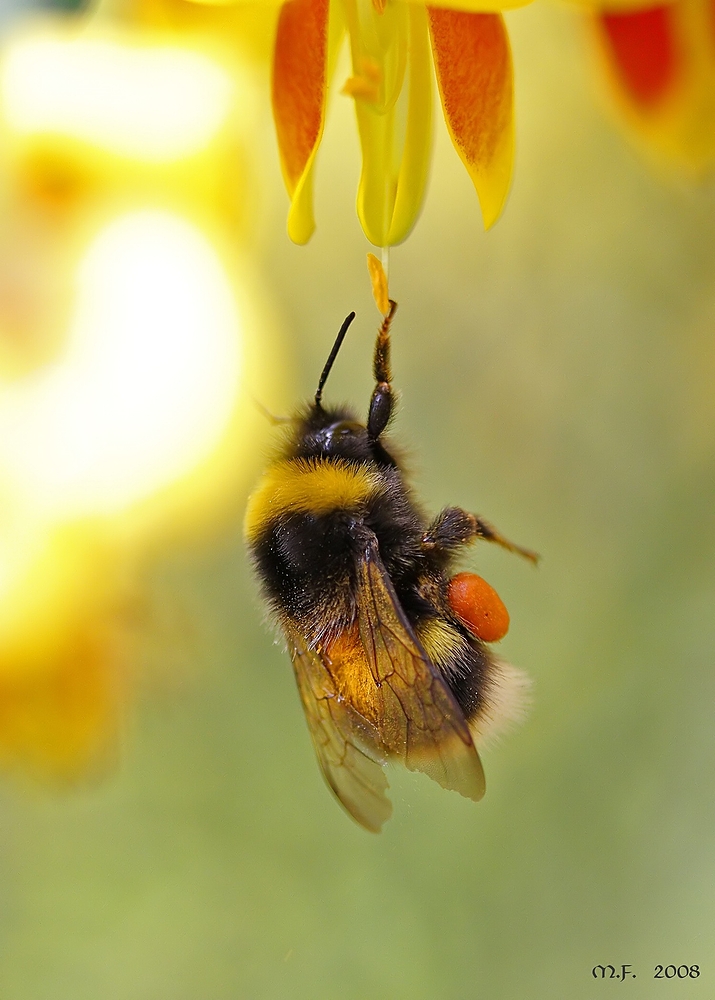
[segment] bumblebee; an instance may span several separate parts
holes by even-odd
[[[521,713],[528,682],[524,675],[492,655],[485,642],[501,637],[508,626],[508,613],[494,591],[474,573],[450,574],[456,556],[471,542],[482,538],[535,561],[535,554],[511,543],[479,516],[451,506],[430,521],[417,504],[393,447],[384,437],[395,407],[390,364],[390,324],[397,305],[391,299],[375,345],[373,367],[375,386],[364,426],[348,408],[323,406],[322,391],[354,314],[344,321],[320,377],[314,400],[285,423],[287,431],[280,449],[248,502],[245,525],[247,543],[270,610],[285,634],[310,732],[323,776],[343,807],[360,825],[376,833],[392,812],[383,765],[395,760],[476,801],[485,791],[484,773],[475,745]]]

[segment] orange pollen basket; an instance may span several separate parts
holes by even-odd
[[[450,580],[448,591],[448,601],[452,610],[470,632],[485,642],[498,641],[506,635],[509,627],[509,615],[507,609],[494,589],[483,578],[467,572],[458,574]]]

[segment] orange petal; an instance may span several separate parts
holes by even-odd
[[[324,128],[327,87],[329,0],[289,0],[283,6],[279,17],[274,55],[272,90],[273,109],[284,179],[292,201],[288,224],[289,234],[295,242],[306,243],[315,228],[312,204],[311,168]]]
[[[674,34],[674,25],[670,6],[659,6],[651,9],[624,13],[600,15],[600,22],[603,30],[606,47],[620,81],[634,101],[644,108],[654,107],[667,95],[677,76],[679,59]]]
[[[452,140],[472,179],[478,194],[485,226],[489,228],[498,218],[508,194],[513,164],[513,78],[510,46],[502,15],[447,10],[429,6],[428,12],[436,72],[445,118]]]
[[[712,169],[715,159],[715,11],[712,0],[675,0],[667,6],[663,5],[638,13],[594,16],[598,40],[617,107],[627,124],[648,151],[665,157],[674,165],[694,177],[702,177]]]

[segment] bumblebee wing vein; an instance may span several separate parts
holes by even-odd
[[[444,680],[423,649],[397,598],[394,588],[380,557],[377,539],[371,532],[365,532],[364,558],[359,561],[357,596],[360,637],[382,704],[380,728],[380,742],[390,756],[401,758],[409,769],[424,772],[444,787],[455,790],[468,798],[479,800],[485,792],[484,772],[462,711]]]
[[[311,649],[297,635],[288,633],[289,647],[299,691],[316,753],[324,778],[338,800],[355,821],[372,832],[378,832],[392,813],[392,805],[386,794],[388,784],[377,748],[377,732],[345,699],[339,696],[331,675],[319,652]]]

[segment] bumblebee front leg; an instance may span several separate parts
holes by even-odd
[[[532,551],[512,543],[493,528],[490,524],[480,517],[456,507],[450,507],[442,511],[435,519],[422,538],[423,548],[430,550],[452,551],[479,538],[493,542],[512,552],[518,554],[534,563],[538,562],[538,555]]]
[[[390,300],[390,308],[378,332],[373,361],[373,372],[376,384],[372,396],[368,416],[367,425],[368,437],[371,442],[377,442],[390,421],[394,405],[394,396],[391,383],[392,379],[390,361],[390,339],[389,334],[391,322],[398,304],[394,300]]]

